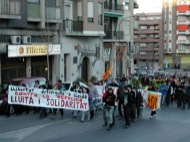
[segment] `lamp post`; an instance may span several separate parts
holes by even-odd
[[[119,50],[119,55],[121,55],[121,23],[127,19],[129,19],[135,16],[133,14],[132,16],[128,16],[121,19],[119,23],[119,48],[118,52]],[[121,69],[120,72],[122,72],[122,68],[119,69]],[[122,67],[122,62],[121,65]],[[128,43],[128,45],[129,45],[129,44]],[[120,58],[120,60],[121,60],[121,59]]]

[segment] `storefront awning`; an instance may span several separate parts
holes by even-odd
[[[109,17],[113,17],[118,18],[124,16],[122,14],[110,13],[104,13],[104,16]]]

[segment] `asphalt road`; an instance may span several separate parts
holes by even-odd
[[[102,127],[103,122],[102,117],[102,111],[98,112],[92,121],[88,122],[81,123],[79,118],[72,118],[71,111],[66,111],[65,115],[63,119],[58,118],[54,120],[50,119],[49,117],[44,119],[38,119],[38,115],[30,113],[29,115],[24,114],[21,116],[17,116],[13,115],[9,119],[2,115],[0,117],[0,142],[95,142],[99,141],[100,142],[190,142],[190,110],[186,110],[178,109],[174,104],[172,107],[163,109],[157,111],[157,115],[156,119],[149,120],[150,110],[144,108],[142,117],[140,118],[127,129],[123,128],[124,122],[123,120],[116,120],[116,124],[111,131],[107,131],[106,128]],[[117,110],[116,113],[117,116]]]

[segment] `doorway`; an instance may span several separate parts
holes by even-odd
[[[89,61],[88,57],[84,57],[83,61],[82,62],[81,74],[81,78],[85,80],[87,82],[88,82],[88,78],[89,80],[88,75],[88,67]]]

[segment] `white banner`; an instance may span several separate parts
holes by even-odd
[[[142,95],[147,107],[149,107],[151,109],[160,109],[161,101],[162,94],[159,92],[150,91],[141,89],[138,90],[141,92],[141,96]]]
[[[31,88],[27,88],[20,86],[15,86],[9,85],[8,98],[8,103],[11,104],[15,104],[31,106],[43,107],[52,108],[60,108],[72,110],[81,110],[86,111],[84,110],[89,110],[88,94],[72,92],[68,91],[55,90],[45,89]]]

